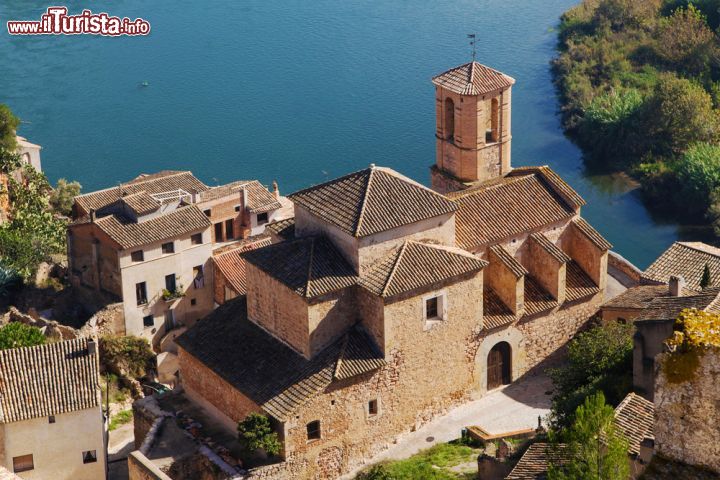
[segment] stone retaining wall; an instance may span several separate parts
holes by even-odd
[[[656,358],[655,407],[655,425],[654,429],[656,453],[664,457],[691,465],[703,467],[720,474],[720,391],[720,347],[707,350],[698,357],[691,354],[685,354],[678,360],[677,353],[663,353]],[[673,370],[683,372],[685,380],[675,378],[677,374],[668,379],[669,361],[675,363]],[[676,367],[680,363],[685,365],[681,368]]]
[[[130,453],[127,460],[128,464],[129,480],[173,480],[169,476],[164,473],[151,461],[143,454],[137,450]]]

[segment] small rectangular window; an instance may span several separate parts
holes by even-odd
[[[204,287],[204,272],[203,265],[200,265],[193,267],[193,279],[195,289]]]
[[[84,451],[82,455],[83,455],[83,462],[84,464],[93,463],[97,462],[97,454],[96,450],[90,450],[88,451]]]
[[[170,274],[165,276],[165,288],[170,292],[175,292],[176,290],[176,275],[174,274]]]
[[[51,424],[57,423],[54,415],[50,415],[48,418],[48,422]]]
[[[34,470],[34,466],[33,455],[29,454],[30,455],[25,455],[13,457],[13,472],[17,473]]]
[[[143,316],[143,323],[144,327],[153,327],[154,325],[154,319],[153,315]]]
[[[146,282],[136,283],[136,295],[137,305],[142,305],[148,303],[147,295],[147,291]]]
[[[162,244],[161,248],[163,254],[170,254],[174,253],[174,242],[168,242],[163,244]]]
[[[375,399],[368,401],[368,413],[370,416],[377,415],[378,413],[378,401]]]
[[[225,221],[225,236],[227,240],[235,239],[234,234],[234,227],[233,223],[234,223],[232,219]]]
[[[426,300],[426,319],[438,319],[438,297],[434,297]]]
[[[195,298],[192,298],[191,301],[191,306],[195,306],[197,302]]]
[[[241,205],[237,205],[234,207],[234,211],[237,212],[239,212],[241,207],[239,206]]]
[[[257,216],[257,223],[258,225],[262,225],[268,223],[268,213],[266,212],[264,213],[259,213]]]
[[[199,245],[203,243],[203,237],[202,233],[198,233],[191,235],[191,244],[194,245]]]
[[[144,261],[144,252],[141,250],[137,250],[139,251],[135,251],[131,252],[131,260],[134,262],[140,262]]]
[[[223,237],[223,224],[224,223],[221,222],[214,224],[214,226],[215,242],[221,242],[224,240]]]
[[[207,209],[202,212],[208,217],[212,216],[211,215],[211,209]]]
[[[307,440],[316,440],[321,438],[321,434],[320,421],[313,421],[307,424],[306,429],[307,427]]]

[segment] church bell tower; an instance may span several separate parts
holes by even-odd
[[[441,193],[465,189],[477,183],[499,177],[511,170],[511,89],[516,80],[507,75],[473,61],[442,73],[432,79],[436,92],[436,163],[431,169],[431,184],[433,189]]]

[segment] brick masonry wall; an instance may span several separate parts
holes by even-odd
[[[666,373],[668,358],[674,354],[665,353],[656,357],[655,403],[655,422],[654,431],[656,454],[688,464],[704,467],[720,474],[720,429],[717,424],[720,420],[720,388],[717,383],[720,376],[720,348],[707,350],[699,359],[699,364],[694,372],[688,374],[687,379],[678,384],[669,381]]]

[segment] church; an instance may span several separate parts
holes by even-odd
[[[177,339],[181,382],[187,396],[232,429],[251,412],[267,414],[282,443],[282,462],[251,471],[250,478],[335,478],[358,467],[403,435],[445,411],[518,379],[562,347],[597,311],[604,293],[610,244],[580,216],[584,200],[548,166],[512,168],[511,156],[511,77],[473,61],[434,76],[436,124],[436,160],[430,171],[432,189],[389,168],[375,165],[289,195],[294,205],[294,219],[282,221],[283,240],[245,253],[247,295],[224,304]]]

